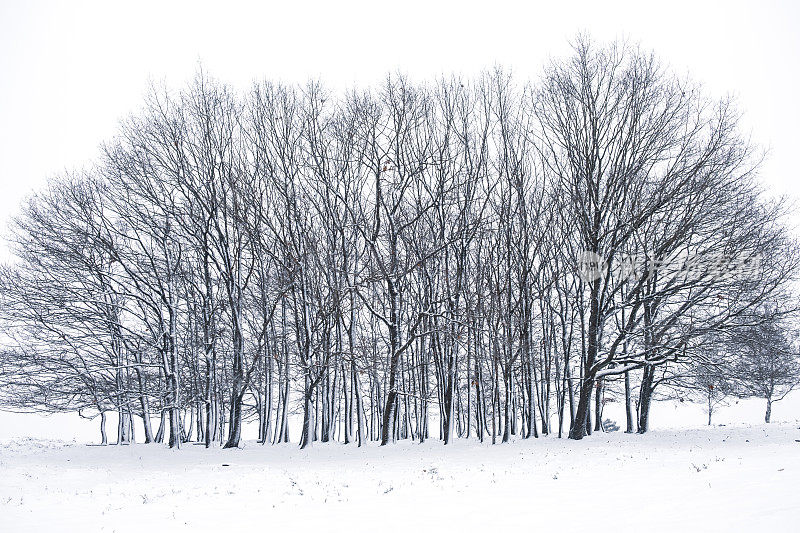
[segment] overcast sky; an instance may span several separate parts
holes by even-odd
[[[139,107],[150,80],[163,80],[177,88],[191,78],[199,63],[219,80],[245,87],[252,79],[268,78],[298,82],[317,77],[335,88],[373,84],[397,69],[418,80],[452,72],[471,74],[498,63],[513,69],[520,79],[536,77],[548,57],[566,54],[569,40],[583,30],[602,42],[624,36],[653,50],[675,70],[702,82],[710,96],[735,95],[745,116],[744,123],[756,141],[769,149],[769,158],[762,169],[762,179],[777,193],[797,195],[800,106],[797,95],[800,78],[800,9],[795,2],[740,2],[668,1],[644,7],[645,2],[519,2],[420,2],[308,3],[286,0],[275,5],[228,2],[49,2],[0,0],[0,224],[4,228],[24,196],[64,169],[84,166],[96,156],[98,144],[114,134],[118,120]]]

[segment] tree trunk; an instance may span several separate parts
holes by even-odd
[[[595,400],[595,425],[594,429],[597,433],[602,430],[602,394],[603,390],[602,379],[597,381]]]
[[[651,367],[645,366],[643,373],[642,382],[640,388],[639,426],[637,432],[641,434],[646,433],[649,428],[649,414],[651,403],[652,391],[653,371]]]
[[[626,424],[626,433],[634,433],[633,422],[633,412],[631,404],[631,393],[630,378],[629,371],[626,371],[624,375],[625,393]]]
[[[169,408],[169,422],[170,426],[169,441],[169,448],[179,448],[181,440],[180,417],[180,411],[175,407]]]
[[[313,394],[313,390],[310,389],[309,379],[307,377],[306,382],[307,389],[304,395],[303,423],[301,437],[300,448],[303,449],[311,445],[313,440],[314,422],[313,418],[314,408],[312,400]]]
[[[588,339],[586,354],[586,359],[583,366],[582,379],[576,416],[569,433],[569,439],[580,440],[590,431],[589,418],[590,404],[594,380],[593,366],[595,362],[599,345],[599,295],[600,281],[596,280],[591,283],[590,310],[587,335]]]
[[[242,420],[242,408],[245,384],[244,381],[244,346],[243,334],[242,330],[240,302],[236,299],[230,297],[232,310],[233,350],[233,388],[231,396],[230,415],[230,424],[227,442],[225,443],[224,448],[234,448],[239,446],[241,436]]]
[[[238,447],[241,438],[242,418],[242,410],[243,396],[237,392],[232,397],[229,411],[230,415],[230,420],[228,438],[223,448],[233,448]]]
[[[589,424],[590,406],[593,387],[593,380],[587,379],[581,385],[579,392],[579,398],[574,422],[570,430],[569,435],[569,439],[580,440],[587,434],[587,427]]]
[[[386,284],[390,299],[390,323],[389,327],[390,347],[390,357],[388,391],[386,402],[384,407],[381,432],[381,446],[386,445],[394,434],[393,430],[396,406],[397,402],[396,379],[397,370],[399,363],[399,310],[398,295],[396,290],[391,280]]]
[[[162,443],[164,438],[165,430],[166,413],[167,411],[166,409],[162,409],[160,415],[159,427],[153,440],[157,443]]]
[[[107,445],[108,439],[107,440],[106,423],[106,415],[105,411],[100,412],[101,418],[100,428],[101,434],[101,445]]]

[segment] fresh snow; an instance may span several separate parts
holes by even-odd
[[[579,442],[549,437],[495,445],[460,439],[447,447],[434,439],[422,444],[407,441],[381,448],[372,443],[362,448],[337,443],[319,444],[302,451],[295,445],[262,446],[249,440],[242,449],[226,450],[189,445],[175,451],[159,445],[99,446],[29,438],[5,439],[0,446],[0,532],[53,531],[143,532],[168,527],[172,531],[489,531],[505,528],[570,531],[783,531],[795,529],[800,521],[800,432],[797,421],[758,425],[718,426],[679,430],[657,430],[645,435],[598,433]]]

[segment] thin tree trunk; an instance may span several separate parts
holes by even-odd
[[[100,415],[101,417],[100,425],[101,439],[101,445],[107,445],[108,441],[107,437],[106,426],[107,417],[105,411],[101,411]]]
[[[633,412],[631,404],[631,393],[630,378],[629,371],[626,371],[624,375],[625,393],[626,424],[626,433],[634,433],[633,420]]]

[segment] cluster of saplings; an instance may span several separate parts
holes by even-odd
[[[11,227],[15,258],[2,272],[2,403],[6,409],[78,412],[87,417],[119,413],[118,442],[131,440],[135,420],[149,442],[239,445],[244,421],[257,420],[261,442],[288,442],[290,417],[302,416],[301,447],[316,440],[352,442],[467,438],[505,440],[555,433],[577,439],[601,428],[605,400],[625,401],[628,431],[645,432],[656,387],[708,391],[703,379],[711,370],[739,368],[744,383],[757,363],[780,359],[783,374],[766,375],[781,392],[796,374],[790,339],[783,328],[798,253],[782,224],[784,203],[766,198],[755,178],[760,154],[741,133],[731,101],[707,99],[695,84],[674,75],[650,54],[628,44],[597,45],[579,38],[570,57],[553,61],[536,81],[521,85],[500,69],[474,79],[447,78],[421,85],[395,75],[373,89],[331,94],[316,82],[299,87],[262,81],[243,93],[201,75],[183,91],[152,89],[142,111],[125,120],[91,169],[65,174],[29,198]],[[777,332],[787,349],[747,345],[757,328]]]

